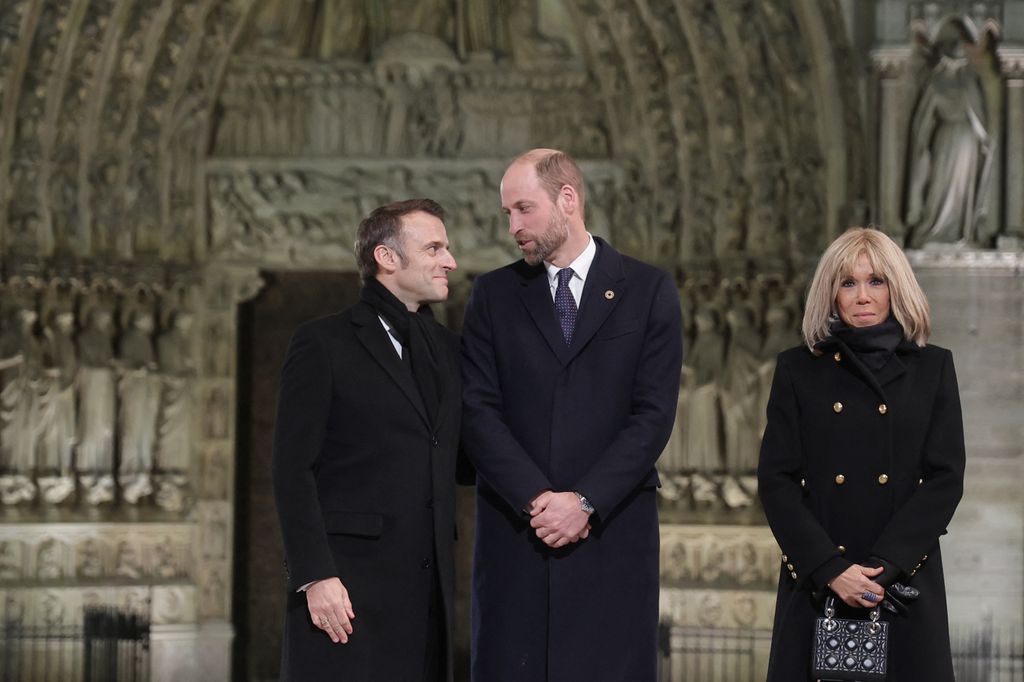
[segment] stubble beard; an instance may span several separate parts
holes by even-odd
[[[535,236],[533,240],[536,247],[530,252],[524,251],[524,260],[530,265],[537,265],[548,260],[552,254],[566,242],[569,236],[569,221],[564,213],[556,204],[545,231]]]

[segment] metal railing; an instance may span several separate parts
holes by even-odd
[[[148,621],[141,616],[124,612],[108,607],[85,608],[81,625],[40,624],[26,625],[15,618],[4,617],[0,647],[0,681],[7,682],[31,681],[36,682],[147,682],[149,678],[150,629]]]
[[[674,626],[662,624],[659,629],[659,682],[675,682],[683,679],[689,682],[753,682],[763,680],[765,672],[759,665],[757,651],[767,652],[771,636],[769,631],[752,629],[723,629]]]
[[[993,625],[991,617],[987,617],[981,625],[968,628],[955,628],[951,634],[951,645],[953,656],[955,675],[957,682],[1024,682],[1024,634],[1020,628],[997,630]]]

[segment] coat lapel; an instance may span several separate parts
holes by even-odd
[[[582,293],[576,327],[566,362],[571,361],[589,342],[598,331],[621,299],[625,291],[625,278],[621,255],[601,240],[595,237],[598,249],[588,274]]]
[[[516,264],[521,278],[521,297],[524,305],[544,339],[561,364],[566,364],[570,358],[570,349],[565,343],[555,312],[548,279],[543,265],[529,266],[523,260]]]
[[[356,328],[355,332],[358,339],[376,361],[396,383],[412,404],[416,411],[429,427],[429,419],[413,377],[407,366],[402,363],[375,311],[366,303],[360,302],[354,307],[352,317],[353,324]]]
[[[521,277],[523,303],[544,339],[561,364],[566,365],[583,349],[604,323],[623,295],[625,277],[620,254],[599,238],[593,237],[598,247],[583,289],[575,330],[571,345],[566,346],[555,311],[549,283],[544,265],[530,266],[521,261],[516,265]]]

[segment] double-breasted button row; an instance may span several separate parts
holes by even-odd
[[[834,477],[835,485],[842,485],[846,482],[846,478],[844,474],[840,473]],[[882,473],[877,478],[879,485],[884,485],[888,483],[889,477],[887,473]]]
[[[844,411],[844,406],[842,402],[836,401],[832,407],[833,411],[838,414]],[[885,415],[888,411],[888,406],[884,403],[878,404],[878,411],[881,415]]]
[[[792,579],[796,580],[798,578],[798,574],[796,573],[794,564],[790,561],[788,555],[782,553],[782,561],[785,565],[787,570],[790,571],[790,575]]]

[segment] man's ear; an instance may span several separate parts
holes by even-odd
[[[391,248],[383,244],[378,244],[374,249],[373,254],[378,267],[379,272],[386,274],[391,274],[399,269],[399,265],[397,253]]]
[[[575,189],[570,185],[566,184],[560,188],[557,200],[563,212],[567,215],[572,215],[579,211],[579,198]]]

